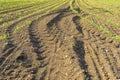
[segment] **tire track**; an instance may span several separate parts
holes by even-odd
[[[89,14],[89,12],[91,9],[90,10],[88,6],[83,5],[85,3],[83,2],[83,4],[80,5],[84,9],[85,8],[86,10],[85,13],[88,13],[89,14],[89,18],[88,19],[90,19],[91,21],[94,21],[95,24],[100,25],[106,28],[108,31],[110,31],[111,33],[113,33],[113,37],[114,35],[120,35],[120,33],[119,33],[119,28],[114,25],[110,24],[110,21],[108,20],[107,22],[105,19],[100,19],[99,16],[104,17],[103,14],[101,14],[100,12],[96,13],[96,16],[94,15],[95,14],[95,12],[92,11],[92,13]],[[110,19],[110,18],[107,18],[111,16],[107,16],[105,17],[106,19]],[[104,11],[104,12],[108,12],[108,11]],[[80,4],[79,0],[78,2]],[[113,16],[112,18],[114,18]],[[93,14],[92,14],[93,13]],[[111,14],[111,13],[110,13]]]
[[[117,66],[118,66],[116,62],[116,60],[117,60],[119,59],[112,56],[116,54],[117,55],[118,50],[116,49],[112,49],[115,48],[114,44],[110,42],[107,41],[107,37],[102,34],[100,35],[98,30],[95,30],[95,28],[91,29],[93,28],[89,26],[91,25],[88,25],[88,23],[85,24],[87,25],[85,25],[82,24],[84,36],[85,37],[87,36],[87,40],[86,38],[83,38],[85,45],[86,46],[88,46],[88,49],[84,50],[86,51],[91,50],[87,53],[89,53],[91,57],[95,62],[95,63],[97,66],[97,68],[100,74],[99,75],[102,79],[102,80],[106,79],[104,80],[109,79],[114,79],[116,80],[118,75],[116,77],[116,73],[117,75],[118,73],[117,69],[118,70]],[[89,28],[85,28],[85,26],[87,27],[88,26],[90,27]],[[116,53],[111,52],[114,50]],[[104,44],[103,46],[101,45]],[[91,53],[92,51],[92,55]],[[91,39],[93,40],[90,40]],[[97,61],[99,62],[96,62]]]
[[[32,51],[29,53],[32,54],[34,57],[31,56],[28,56],[30,58],[31,57],[32,58],[32,64],[37,66],[37,67],[41,67],[41,68],[44,67],[46,64],[49,64],[43,61],[40,62],[39,61],[36,61],[36,58],[37,60],[41,60],[41,54],[39,54],[37,56],[34,53],[31,53]],[[20,53],[20,55],[16,57],[16,59],[14,58],[15,60],[18,59],[18,60],[20,59],[21,60],[22,57],[22,53]],[[25,49],[20,49],[24,51],[25,54],[28,54],[29,51],[28,50],[26,52]],[[35,34],[34,31],[32,32],[31,28],[28,32],[31,32],[31,34],[29,35]],[[26,46],[27,47],[26,43],[27,44],[27,42],[25,42],[23,46]],[[19,47],[22,48],[21,44],[19,44],[20,46],[17,46],[19,48]],[[25,72],[23,68],[23,71],[19,75],[21,74],[22,75],[23,72]],[[43,48],[43,50],[45,49],[43,47],[45,46],[41,47],[41,50]],[[21,39],[27,39],[22,37],[22,36]],[[15,44],[15,41],[12,43]],[[33,50],[31,47],[30,50]],[[9,32],[13,32],[11,30]],[[15,35],[11,35],[15,37]],[[32,38],[36,38],[32,36]],[[45,53],[44,51],[40,51]],[[25,61],[25,63],[28,61],[29,62],[28,60],[27,61]],[[46,53],[49,53],[49,51],[47,52]],[[14,71],[17,71],[17,70],[14,70]],[[22,35],[22,34],[19,34]],[[27,40],[24,40],[27,41]],[[36,63],[36,64],[33,64]],[[29,64],[28,64],[29,67]],[[18,69],[21,70],[21,69]],[[27,79],[27,76],[26,79]],[[35,30],[33,29],[33,30]],[[15,54],[15,52],[14,53]],[[24,58],[24,56],[23,57]],[[37,57],[37,56],[39,56]],[[17,57],[19,57],[17,58]],[[9,65],[7,64],[7,65]],[[9,30],[9,29],[8,29]],[[27,31],[26,31],[27,32]],[[31,38],[30,38],[31,39]],[[18,40],[19,41],[19,40]],[[44,44],[44,43],[43,43]],[[35,46],[34,46],[35,47]],[[29,48],[29,47],[28,47]],[[15,55],[14,55],[15,56]],[[36,56],[36,57],[35,56]],[[35,61],[35,62],[34,61]],[[11,63],[12,63],[12,62]],[[27,65],[27,64],[26,64]],[[28,74],[28,73],[27,73]],[[23,74],[24,75],[24,74]],[[40,75],[39,76],[40,76]]]
[[[12,56],[11,52],[12,54],[13,52],[16,47],[17,46],[13,44],[15,43],[12,41],[14,41],[12,37],[13,35],[13,31],[15,27],[16,26],[21,23],[23,23],[27,20],[32,19],[36,18],[34,17],[41,15],[38,13],[36,14],[34,14],[23,19],[16,22],[9,26],[7,30],[6,29],[6,34],[9,34],[10,37],[7,39],[7,43],[4,48],[2,52],[4,54],[8,56],[11,54]],[[2,57],[4,58],[1,57],[2,60],[1,61],[1,65],[4,65],[2,63],[5,63],[3,62],[7,60],[4,60],[8,57]],[[41,12],[40,11],[40,13],[41,13]],[[6,53],[6,51],[7,51],[7,52]]]
[[[60,29],[61,31],[64,31],[63,33],[67,31],[64,31],[65,29],[64,29],[66,26],[64,25],[64,28],[63,27],[61,28],[61,25],[58,24],[63,24],[63,23],[60,23],[60,22],[56,23],[56,25],[53,25],[54,27],[53,28],[54,30],[51,30],[54,31],[55,30],[56,31],[56,29],[58,29],[58,32],[54,32],[55,35],[56,33],[58,34],[60,32]],[[88,75],[86,71],[83,71],[83,74],[82,75],[84,75],[85,77],[83,77],[81,76],[81,79],[86,79],[86,80],[89,80],[90,78]],[[83,63],[84,63],[84,61],[82,61],[82,59],[79,61],[80,63],[79,64],[82,64],[80,65],[81,69],[83,68],[84,65]],[[72,36],[75,35],[76,33],[72,32],[72,34],[68,34],[68,36]],[[80,49],[78,46],[75,45],[74,49],[78,50],[76,48]],[[59,37],[59,40],[61,40],[62,39],[62,42],[64,41],[64,39],[62,39],[62,37]],[[61,19],[61,22],[64,22],[64,20],[63,19]],[[74,24],[74,26],[78,26],[78,25],[75,25],[76,23],[74,24],[74,23],[71,23]],[[71,27],[74,27],[70,25],[69,27],[71,26]],[[81,51],[81,55],[82,55],[82,51]],[[54,29],[55,26],[57,27]],[[71,28],[71,29],[74,29],[74,28]],[[64,44],[67,42],[64,42]],[[67,47],[67,44],[65,45]],[[82,45],[81,43],[80,45]],[[77,54],[77,52],[75,52]],[[85,68],[83,70],[85,70]],[[78,34],[78,31],[77,34]],[[72,50],[75,51],[75,50]],[[65,17],[67,19],[67,18]],[[75,28],[76,29],[76,27]],[[58,17],[57,17],[58,18]],[[55,19],[56,19],[56,18]],[[70,19],[70,18],[69,18]],[[70,20],[71,21],[71,20]],[[53,22],[52,22],[53,23]],[[79,27],[78,27],[79,28]],[[77,31],[77,30],[76,30]],[[68,33],[69,33],[69,32]],[[68,39],[68,38],[67,38]],[[77,42],[76,42],[77,43]],[[62,44],[62,43],[61,44]],[[69,43],[70,44],[70,43]],[[79,57],[78,57],[79,58]],[[82,71],[82,70],[81,70]],[[79,72],[78,72],[79,73]],[[76,73],[75,73],[76,74]],[[75,75],[74,75],[75,76]],[[80,77],[80,76],[79,77]]]
[[[53,59],[55,59],[50,57],[52,57],[54,52],[55,47],[54,43],[55,44],[53,41],[53,36],[52,38],[50,34],[49,36],[48,30],[47,32],[45,28],[46,24],[41,24],[39,27],[38,22],[35,22],[29,29],[30,36],[30,40],[32,44],[33,49],[34,47],[34,52],[36,52],[38,57],[38,58],[36,59],[41,61],[41,65],[39,66],[40,70],[39,68],[37,75],[41,75],[40,78],[41,79],[43,79],[48,80],[50,73],[50,69],[52,65],[52,63],[54,63]],[[57,14],[54,15],[50,17],[49,16],[40,20],[40,23],[46,22],[47,24],[46,20],[49,21],[51,21],[49,20],[53,18],[51,17],[53,17]],[[41,56],[43,55],[47,56],[45,57]],[[50,48],[52,47],[53,49],[51,50]],[[37,28],[34,27],[36,26]],[[39,78],[38,76],[37,78]]]
[[[94,60],[97,68],[100,74],[99,73],[99,77],[100,75],[103,80],[105,79],[106,80],[107,78],[107,76],[105,74],[105,70],[103,66],[100,65],[102,65],[100,61],[100,59],[97,55],[96,53],[97,53],[89,44],[88,48],[86,45],[87,49],[86,51],[88,51],[88,52],[93,60]],[[92,75],[94,75],[93,73]],[[88,44],[87,43],[87,45],[88,45]],[[94,79],[94,76],[93,77]]]
[[[90,19],[95,22],[93,23],[97,23],[98,25],[102,25],[103,26],[114,35],[120,35],[119,30],[119,28],[111,25],[107,23],[105,23],[102,21],[100,21],[100,20],[93,17]]]
[[[40,19],[35,20],[36,16],[37,16],[41,15],[40,14],[36,14],[28,17],[13,24],[9,27],[7,28],[6,33],[10,33],[10,37],[7,39],[7,43],[3,50],[3,54],[1,55],[0,56],[0,63],[2,63],[0,69],[0,79],[10,79],[8,80],[18,79],[20,80],[24,78],[24,79],[31,80],[107,80],[111,79],[112,80],[116,80],[120,78],[120,64],[119,43],[118,43],[113,40],[112,40],[104,34],[103,33],[101,34],[98,29],[85,22],[81,20],[75,15],[70,12],[69,9],[68,5],[64,6],[63,5],[63,9],[56,11],[53,12],[48,15],[44,16]],[[18,32],[14,35],[12,33],[15,27],[16,26],[22,24],[28,20],[32,20],[31,24],[27,25],[22,31]]]
[[[100,79],[105,80],[109,79],[113,79],[114,80],[119,79],[118,76],[119,75],[116,76],[117,73],[118,74],[118,67],[119,67],[115,61],[117,61],[118,58],[113,57],[114,53],[112,52],[113,50],[111,48],[115,48],[114,50],[116,53],[115,52],[116,56],[118,51],[119,52],[116,46],[112,41],[113,40],[108,41],[107,42],[108,38],[105,34],[101,34],[98,30],[98,29],[93,26],[92,26],[89,24],[88,23],[80,21],[80,22],[80,24],[78,20],[77,24],[78,22],[78,25],[81,25],[82,29],[83,37],[81,40],[83,41],[85,45],[84,46],[89,48],[85,49],[85,53],[86,55],[84,60],[87,61],[88,61],[87,64],[88,66],[92,66],[91,65],[89,62],[89,61],[88,57],[89,58],[87,53],[89,53],[91,57],[90,57],[92,61],[92,63],[94,63],[93,67],[94,65],[94,68],[95,72],[98,77],[95,77],[95,74],[89,70],[88,71],[89,75],[90,73],[92,77],[89,78],[97,80]],[[104,50],[103,50],[102,46],[104,43]],[[117,43],[118,45],[120,44],[118,43]],[[110,46],[112,47],[110,48],[109,48]],[[96,67],[95,67],[94,64],[95,66],[96,64]],[[81,23],[82,22],[82,25]],[[109,67],[106,67],[107,66]]]
[[[60,79],[79,79],[81,77],[81,79],[83,79],[85,78],[81,76],[84,75],[81,73],[83,71],[79,68],[79,64],[76,69],[75,66],[76,65],[78,64],[78,60],[77,62],[76,59],[73,58],[73,60],[71,58],[71,56],[74,56],[74,58],[76,54],[73,54],[74,52],[75,53],[72,47],[72,45],[70,46],[67,45],[68,43],[69,42],[65,43],[67,42],[63,39],[62,39],[64,35],[69,36],[67,35],[66,34],[61,32],[62,30],[58,28],[61,26],[58,26],[57,22],[53,22],[57,19],[61,21],[61,20],[57,18],[63,18],[59,16],[63,16],[65,14],[61,14],[59,15],[51,20],[52,21],[48,22],[46,29],[44,26],[46,26],[46,24],[42,23],[47,20],[49,21],[49,18],[44,19],[39,23],[40,27],[38,26],[39,28],[32,27],[35,28],[31,30],[33,30],[36,29],[36,31],[33,31],[35,33],[36,32],[36,36],[38,36],[39,34],[40,39],[39,39],[41,43],[45,43],[43,44],[48,46],[47,47],[46,50],[50,48],[51,48],[52,45],[53,52],[49,50],[49,55],[48,52],[46,56],[49,58],[48,66],[46,68],[48,69],[45,69],[41,72],[38,73],[43,75],[43,76],[39,78],[42,79],[46,79],[44,80],[53,79],[51,80]],[[40,42],[34,37],[31,38],[36,40],[35,41],[36,42],[34,42],[32,40],[32,44],[35,44],[33,43],[37,42]],[[52,36],[53,36],[52,41],[49,41],[49,37]],[[69,72],[72,70],[73,72],[75,69],[75,73],[73,73]],[[59,54],[61,53],[61,49],[62,50],[64,54]],[[65,56],[61,56],[63,55],[67,55],[66,56],[66,58],[64,58]],[[62,44],[62,45],[60,48],[59,45]],[[66,49],[65,49],[61,47],[66,47]],[[44,51],[42,54],[46,54]],[[71,63],[67,63],[69,60],[70,62]],[[48,24],[52,24],[50,25],[48,27]],[[61,65],[56,65],[59,63]],[[64,73],[65,72],[60,72],[62,71],[61,70],[66,72]],[[74,78],[73,78],[70,76],[74,76]],[[63,67],[60,66],[63,64]],[[59,74],[59,76],[57,75],[54,74]],[[35,34],[31,34],[33,35],[35,36]],[[72,53],[71,54],[69,54],[67,53]],[[67,66],[69,65],[72,67]],[[67,75],[69,74],[72,73],[70,74],[72,75]],[[80,75],[78,74],[82,74],[83,75]],[[39,30],[41,31],[37,32]],[[54,34],[58,33],[57,34],[57,35]],[[47,36],[44,35],[48,34],[47,35]],[[36,47],[34,46],[33,46],[34,48]],[[69,52],[72,51],[72,52],[73,53]],[[52,76],[53,74],[54,76],[54,77]],[[32,33],[31,31],[29,32]],[[69,39],[69,37],[67,38],[68,39]],[[60,42],[65,42],[63,43]],[[75,60],[75,62],[73,61],[74,60]],[[53,44],[52,42],[53,40]],[[50,47],[50,43],[51,45]],[[38,52],[37,54],[39,54]],[[76,77],[75,75],[76,73]],[[71,62],[72,61],[72,63]]]

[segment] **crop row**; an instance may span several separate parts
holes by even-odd
[[[120,25],[120,24],[115,22],[115,21],[108,19],[106,19],[107,17],[110,18],[112,16],[113,16],[112,19],[114,16],[110,14],[113,14],[107,10],[105,10],[101,8],[96,8],[92,6],[88,5],[88,3],[87,2],[83,0],[79,0],[79,1],[76,2],[78,3],[80,8],[81,8],[81,10],[93,16],[94,16],[99,19],[107,23],[116,27],[119,27]],[[109,14],[109,15],[108,16],[108,14]],[[104,17],[106,18],[103,18]]]
[[[118,22],[114,21],[116,18],[118,18],[118,16],[114,14],[114,13],[107,9],[103,8],[99,8],[95,7],[92,5],[89,4],[91,3],[88,4],[89,1],[87,0],[79,0],[78,4],[81,5],[83,6],[81,6],[83,10],[91,15],[92,15],[101,20],[111,25],[116,27],[120,27],[120,24]],[[109,18],[112,17],[112,19],[114,18],[114,20],[110,20]],[[96,4],[96,6],[97,6],[97,5]],[[104,19],[104,17],[105,17],[105,18]]]
[[[9,26],[9,25],[14,23],[27,17],[31,16],[35,14],[40,14],[40,12],[45,11],[45,10],[58,5],[58,4],[63,2],[64,1],[59,1],[59,3],[56,2],[58,1],[53,1],[55,2],[50,2],[49,4],[47,3],[43,5],[38,6],[38,8],[33,10],[25,11],[25,13],[22,13],[21,16],[15,15],[19,17],[14,19],[9,18],[11,19],[7,22],[4,22],[1,26],[0,24],[0,28],[6,27]],[[29,12],[30,11],[32,12]],[[23,14],[23,15],[22,16],[22,14]],[[14,18],[14,15],[13,16]],[[25,15],[25,16],[24,17],[24,15]]]
[[[51,6],[50,3],[48,5],[46,5],[46,7],[44,6],[45,7],[40,9],[41,9],[35,12],[32,13],[32,14],[30,14],[24,17],[22,17],[17,20],[13,22],[11,24],[9,22],[8,26],[13,24],[13,23],[21,21],[21,20],[24,20],[24,19],[31,18],[32,17],[32,20],[30,19],[29,20],[25,20],[24,24],[22,24],[18,26],[15,26],[15,28],[12,34],[15,34],[17,31],[21,30],[22,28],[27,27],[32,23],[33,20],[36,20],[48,14],[50,14],[53,11],[57,9],[69,1],[68,0],[63,0],[62,1],[60,0],[58,4],[58,0],[56,0],[54,4],[52,4],[53,2],[51,2]],[[3,35],[0,35],[0,40],[3,40],[11,36],[9,35],[9,33],[3,34]],[[48,6],[49,5],[49,6]]]
[[[43,3],[43,4],[47,2],[43,1],[45,2],[35,1],[36,0],[32,1],[27,0],[25,1],[26,0],[18,1],[19,0],[15,1],[11,0],[12,1],[2,0],[4,1],[1,0],[0,3],[0,14],[6,12],[15,11],[21,9],[25,7],[29,7],[37,4],[38,3]]]
[[[52,3],[38,4],[37,5],[26,9],[27,8],[13,12],[4,14],[5,15],[0,15],[0,16],[4,18],[0,18],[3,20],[1,22],[0,20],[0,24],[3,24],[4,22],[7,23],[9,21],[15,20],[22,17],[23,16],[25,16],[32,13],[37,11],[41,9],[43,9],[52,5],[55,5],[56,2],[52,2]]]
[[[87,22],[93,26],[97,27],[101,32],[106,34],[110,37],[117,40],[118,41],[120,41],[120,36],[116,35],[115,35],[111,32],[104,26],[100,24],[95,23],[94,21],[86,17],[85,17],[78,12],[78,11],[74,9],[73,5],[73,1],[75,0],[70,0],[70,7],[73,12],[74,13],[82,19]],[[75,3],[76,6],[79,7],[80,11],[85,13],[93,17],[97,18],[97,20],[99,20],[99,16],[97,17],[96,14],[92,13],[86,10],[89,10],[87,9],[86,9],[82,7],[81,7],[79,3],[80,3],[80,0],[76,0]]]

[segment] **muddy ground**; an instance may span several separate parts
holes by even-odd
[[[78,17],[74,14],[73,14],[69,8],[69,6],[65,6],[53,12],[52,13],[37,20],[33,20],[33,21],[30,25],[30,26],[24,28],[13,35],[9,38],[3,41],[0,41],[0,80],[116,80],[120,79],[120,43],[110,38],[106,35],[102,33],[96,28],[90,25],[83,21]],[[5,30],[10,33],[12,32],[15,26],[24,23],[25,20],[31,19],[32,18],[28,18],[23,20],[22,20],[13,24],[13,25],[6,28]]]

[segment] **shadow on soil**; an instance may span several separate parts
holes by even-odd
[[[85,60],[85,55],[84,42],[80,40],[77,40],[77,38],[75,38],[75,46],[74,44],[73,48],[77,55],[79,59],[78,60],[80,68],[82,68],[84,70],[85,80],[91,80],[91,76],[93,76],[89,74],[88,70],[88,66]],[[73,17],[73,22],[75,23],[76,27],[76,28],[79,32],[79,33],[83,35],[82,27],[81,26],[79,20],[80,22],[80,18],[78,16],[74,16],[76,17]]]
[[[53,24],[55,24],[59,22],[63,17],[70,15],[71,14],[67,14],[65,13],[70,13],[71,12],[69,8],[68,6],[68,8],[59,10],[59,11],[54,12],[49,15],[59,13],[58,15],[49,22],[47,24],[48,29],[49,28],[53,26]]]
[[[76,27],[76,28],[79,32],[79,33],[83,34],[82,27],[81,27],[79,22],[79,18],[80,17],[77,16],[73,17],[73,22],[75,23]]]
[[[86,79],[84,80],[91,80],[90,76],[91,78],[91,76],[87,71],[88,67],[86,61],[85,60],[85,56],[84,43],[85,42],[81,41],[76,40],[75,42],[75,46],[73,46],[73,48],[77,55],[79,59],[78,59],[80,67],[84,70],[85,70],[84,73],[86,75]]]

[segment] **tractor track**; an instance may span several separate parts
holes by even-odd
[[[39,12],[41,13],[34,14],[30,16],[24,18],[24,19],[17,21],[8,27],[6,31],[6,34],[9,34],[10,37],[8,37],[4,46],[4,48],[0,57],[1,61],[1,64],[0,64],[2,67],[4,63],[5,65],[5,61],[9,58],[7,57],[10,57],[14,51],[14,49],[17,50],[14,48],[18,47],[15,45],[15,39],[12,37],[14,36],[13,33],[14,28],[19,25],[24,23],[26,21],[32,19],[32,20],[36,17],[40,15],[42,15],[40,14],[44,12]]]
[[[83,28],[84,37],[83,40],[85,44],[86,53],[89,53],[91,57],[92,61],[94,61],[94,66],[95,64],[98,71],[95,71],[99,73],[99,78],[103,80],[112,79],[114,80],[119,79],[120,74],[118,73],[119,67],[118,63],[115,61],[119,61],[119,46],[117,50],[117,46],[115,46],[120,44],[118,43],[114,44],[114,42],[104,34],[101,34],[97,28],[94,28],[86,23],[86,24],[85,26],[85,22],[83,26],[82,26]],[[86,27],[89,26],[89,28]],[[82,23],[80,24],[82,25]],[[94,80],[94,78],[92,79]]]
[[[35,14],[18,21],[7,27],[6,33],[10,33],[10,37],[4,42],[4,47],[0,49],[1,50],[2,49],[0,56],[0,80],[25,80],[23,79],[30,80],[115,80],[120,79],[120,43],[108,37],[106,34],[102,33],[95,27],[82,20],[70,11],[70,7],[67,4],[62,7],[56,11],[54,11],[47,15],[42,17],[39,19],[35,19],[37,15],[38,16],[42,14],[42,12],[38,14]],[[17,32],[13,35],[12,33],[15,27],[18,25],[24,24],[26,20],[31,20],[32,22],[21,30]],[[99,23],[101,23],[96,19],[94,20]]]
[[[33,33],[31,36],[32,37],[31,41],[33,45],[34,49],[34,51],[38,54],[47,54],[45,55],[49,58],[48,61],[49,59],[48,63],[48,67],[47,65],[45,70],[41,73],[38,74],[44,75],[40,77],[41,80],[43,79],[47,80],[49,79],[53,80],[57,79],[61,80],[62,79],[69,79],[73,78],[69,76],[74,76],[74,77],[73,80],[77,79],[77,77],[81,77],[79,75],[75,75],[77,76],[75,78],[74,73],[71,73],[72,74],[70,75],[67,74],[71,74],[69,73],[67,73],[66,69],[70,71],[76,67],[71,68],[73,67],[71,66],[75,66],[71,64],[73,64],[77,65],[78,64],[74,64],[77,62],[70,63],[72,62],[68,63],[70,62],[67,63],[66,61],[72,61],[71,56],[75,56],[75,54],[68,54],[71,47],[72,49],[72,46],[70,46],[66,45],[69,43],[65,42],[64,41],[64,37],[71,36],[70,34],[65,34],[65,32],[59,28],[58,23],[61,22],[62,17],[65,17],[65,13],[60,13],[59,15],[54,18],[46,25],[46,24],[43,23],[45,19],[46,20],[50,19],[49,18],[48,16],[48,19],[46,18],[42,19],[42,21],[38,24],[40,24],[40,28],[38,25],[39,28],[38,28],[33,27],[34,29],[31,30],[37,29],[35,30],[37,31],[31,31],[30,29],[30,33]],[[39,41],[43,46],[41,47],[47,48],[44,50],[48,52],[41,51],[43,52],[40,52],[40,50],[39,46],[34,46],[35,44],[39,44]],[[63,68],[61,67],[60,69],[60,64],[61,66],[63,62]],[[75,74],[76,74],[80,74],[80,72],[75,72]],[[51,25],[51,28],[50,25],[49,26],[47,26],[48,24],[52,24]],[[39,34],[40,39],[37,37]],[[45,28],[41,26],[46,26],[46,28]],[[77,68],[78,70],[79,68],[79,64]],[[38,33],[38,29],[41,31],[39,32]],[[59,62],[59,65],[56,64],[58,64],[57,61]],[[34,33],[37,33],[36,36]],[[56,23],[56,19],[58,20]],[[65,69],[65,73],[63,72]],[[56,35],[54,34],[59,33]],[[60,52],[62,51],[63,49],[63,52]],[[74,51],[75,50],[71,51],[74,52]],[[51,49],[52,46],[52,51]],[[61,45],[62,43],[62,47]],[[61,53],[65,53],[63,54]],[[66,55],[64,56],[62,55]],[[64,57],[66,56],[66,58]],[[61,71],[62,69],[62,73]],[[61,32],[62,31],[64,32]],[[47,47],[44,47],[45,46]],[[63,47],[65,48],[62,48]],[[70,66],[72,67],[69,67]]]
[[[83,9],[86,8],[85,14],[86,12],[87,11],[88,14],[91,16],[89,18],[91,21],[94,21],[94,23],[96,23],[97,25],[101,25],[106,28],[107,30],[110,31],[113,35],[117,35],[118,36],[120,35],[119,29],[120,30],[119,27],[110,23],[110,21],[109,21],[110,19],[109,18],[110,16],[105,15],[102,12],[108,12],[108,13],[112,14],[112,18],[114,18],[113,14],[111,12],[109,12],[103,9],[103,11],[101,11],[102,9],[100,9],[98,8],[99,12],[94,11],[90,12],[90,14],[89,14],[89,11],[93,10],[89,8],[90,7],[92,8],[92,6],[91,5],[87,4],[87,1],[86,2],[84,0],[80,0],[83,1],[83,4],[80,4],[79,1],[78,2],[81,6]],[[100,18],[99,16],[104,17],[105,19]],[[107,19],[109,19],[108,21],[106,21]],[[106,16],[105,18],[104,16]],[[87,6],[84,6],[87,5]],[[94,7],[93,8],[94,9]],[[93,13],[91,14],[91,13]],[[95,15],[95,14],[97,14]],[[113,20],[114,21],[114,19]],[[106,19],[106,20],[105,19]],[[103,21],[102,21],[103,20]],[[119,20],[118,21],[119,21]]]
[[[106,28],[108,28],[106,29],[115,35],[120,35],[119,29],[120,30],[119,28],[108,24],[96,19],[97,18],[92,17],[90,20],[94,21],[96,24],[104,26]]]
[[[43,11],[29,16],[27,16],[20,20],[18,20],[14,22],[9,25],[8,26],[10,27],[1,28],[2,32],[2,34],[10,34],[8,36],[8,37],[12,35],[14,30],[17,25],[18,27],[18,24],[23,23],[25,23],[23,22],[29,20],[33,18],[34,20],[34,18],[39,16],[43,13],[45,12]],[[12,38],[8,38],[8,40],[10,39]],[[6,32],[7,33],[5,33],[5,32]],[[10,41],[9,40],[9,42],[10,42]]]

